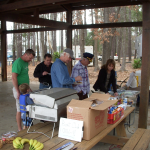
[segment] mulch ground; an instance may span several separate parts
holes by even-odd
[[[126,71],[124,71],[120,72],[119,69],[121,68],[121,64],[116,61],[116,65],[117,77],[117,81],[123,81],[126,77],[130,77],[129,76],[132,71],[140,70],[138,69],[133,69],[132,64],[133,62],[132,60],[132,63],[126,63]],[[99,71],[94,72],[94,67],[88,67],[89,77],[90,83],[92,86],[95,82],[97,78]],[[29,74],[30,82],[38,83],[38,79],[36,78],[34,78],[33,73],[35,68],[38,63],[36,63],[34,67],[32,64],[32,62],[29,66]],[[7,68],[7,73],[8,81],[11,81],[12,73],[11,74],[12,69],[12,65],[8,65]],[[101,69],[101,63],[99,60],[99,64],[98,64]],[[1,69],[0,67],[0,71],[1,73]]]

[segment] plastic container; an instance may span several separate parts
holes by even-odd
[[[122,117],[124,113],[124,109],[122,108],[119,109],[121,110],[114,112],[116,113],[110,114],[108,114],[107,124],[108,123],[109,124],[113,124],[117,122],[121,117],[121,115]]]
[[[141,70],[139,70],[135,72],[135,76],[137,81],[137,87],[140,86],[141,86]]]
[[[2,138],[3,143],[12,143],[12,141],[16,138],[17,134],[17,132],[11,131],[10,131],[7,133],[2,134],[1,138]]]

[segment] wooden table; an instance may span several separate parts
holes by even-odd
[[[51,139],[41,134],[35,133],[31,134],[27,134],[27,130],[23,130],[19,132],[18,131],[18,136],[24,138],[31,139],[35,139],[43,143],[44,145],[44,150],[48,150],[50,149],[54,150],[65,144],[70,141],[74,143],[76,145],[74,146],[79,148],[76,148],[82,150],[86,150],[90,149],[100,141],[106,143],[121,145],[123,146],[129,139],[127,138],[124,126],[124,123],[126,118],[134,109],[134,107],[128,107],[125,111],[124,116],[118,121],[114,124],[112,125],[108,124],[106,128],[101,132],[89,141],[83,140],[80,143],[75,141],[68,140],[61,138],[58,137],[58,123],[56,123],[56,125],[54,133],[54,137]],[[46,134],[49,136],[51,136],[53,125],[53,123],[47,122],[45,123],[39,123],[31,127],[30,131],[34,131],[34,130],[45,133]],[[11,144],[7,144],[3,146],[2,150],[9,150],[13,149],[13,145]],[[110,132],[115,128],[116,128],[117,136],[119,137],[114,136],[106,135]],[[25,145],[24,149],[27,150],[29,149],[29,144],[25,144]]]

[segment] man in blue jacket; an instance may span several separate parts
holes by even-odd
[[[75,81],[81,81],[82,79],[82,77],[80,76],[74,77],[76,78],[71,78],[69,74],[68,69],[66,65],[67,64],[74,59],[73,55],[73,51],[69,48],[68,48],[64,50],[62,54],[61,54],[59,59],[56,59],[56,60],[53,64],[51,68],[51,72],[52,86],[54,88],[73,88],[72,85]]]

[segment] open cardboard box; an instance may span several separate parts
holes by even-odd
[[[77,100],[73,99],[67,106],[67,118],[72,119],[78,120],[82,120],[84,124],[84,126],[83,139],[88,140],[89,140],[95,136],[100,132],[107,127],[108,107],[109,107],[117,102],[117,100],[108,100],[110,96],[111,95],[101,94],[95,94],[95,93],[91,95],[90,98],[85,99],[81,101],[82,100]]]

